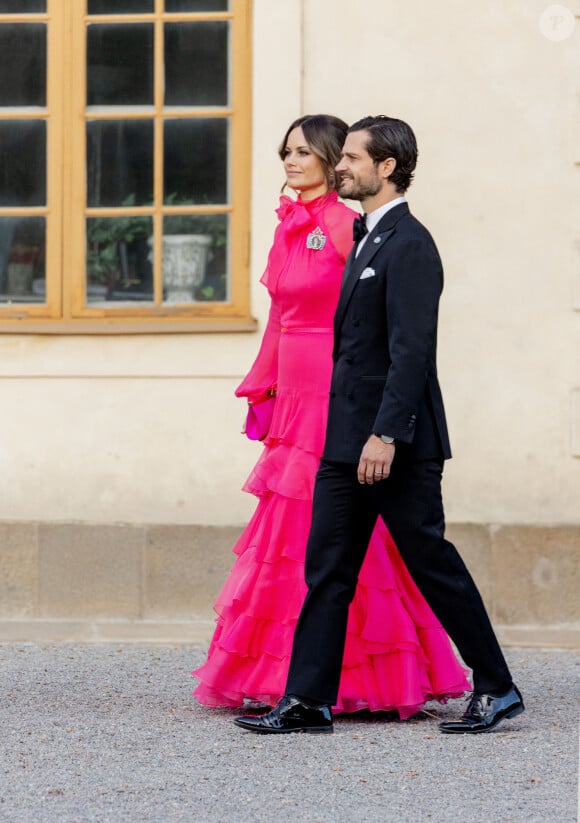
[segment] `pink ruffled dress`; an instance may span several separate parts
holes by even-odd
[[[210,706],[240,707],[249,700],[274,705],[283,697],[296,622],[305,596],[304,559],[310,524],[314,480],[324,442],[332,361],[333,317],[338,298],[345,259],[352,245],[353,213],[332,193],[308,202],[282,197],[277,212],[280,219],[263,281],[272,297],[269,320],[256,361],[235,394],[257,402],[274,386],[277,393],[273,420],[261,456],[243,488],[258,498],[256,511],[233,549],[237,558],[216,603],[217,620],[206,663],[192,674],[200,680],[194,694],[200,703]],[[337,712],[398,710],[401,719],[416,713],[427,700],[461,696],[470,686],[445,633],[412,580],[383,522],[379,520],[372,536],[350,612]]]

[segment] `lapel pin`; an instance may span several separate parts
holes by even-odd
[[[380,236],[376,236],[373,242],[376,244],[380,243],[382,238]]]

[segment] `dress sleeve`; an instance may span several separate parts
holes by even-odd
[[[277,382],[278,364],[278,354],[280,331],[280,309],[274,299],[271,304],[268,321],[262,339],[259,351],[253,364],[245,378],[235,391],[237,397],[247,397],[250,402],[254,403],[264,399],[271,393],[275,392]]]
[[[353,224],[356,213],[352,210],[336,204],[334,208],[328,209],[325,218],[326,226],[332,243],[345,263],[352,249],[353,243]]]

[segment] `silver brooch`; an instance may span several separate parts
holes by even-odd
[[[321,250],[324,248],[326,241],[326,236],[322,232],[319,226],[307,236],[306,247],[309,249],[317,250]]]

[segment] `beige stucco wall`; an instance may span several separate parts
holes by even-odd
[[[409,193],[411,208],[432,230],[444,259],[446,279],[440,326],[440,368],[455,455],[446,472],[447,513],[449,520],[507,522],[578,522],[580,518],[580,460],[571,453],[571,394],[580,384],[580,313],[573,311],[573,250],[580,237],[580,152],[580,18],[572,38],[556,43],[540,32],[540,15],[551,4],[537,0],[478,3],[365,0],[366,26],[354,26],[350,14],[333,14],[337,4],[330,0],[306,3],[305,109],[330,108],[350,120],[366,113],[389,113],[409,121],[416,130],[421,154],[416,181]],[[580,15],[580,4],[567,3],[568,8]]]
[[[574,278],[580,292],[580,115],[580,20],[571,38],[555,43],[541,34],[537,22],[547,2],[496,0],[483,4],[418,2],[329,0],[254,0],[254,80],[252,202],[253,310],[262,328],[268,307],[264,289],[257,285],[274,227],[273,210],[282,178],[275,150],[288,122],[303,111],[327,110],[352,120],[363,114],[383,112],[407,119],[416,130],[422,157],[410,196],[411,209],[431,228],[445,261],[447,282],[441,313],[440,367],[456,456],[446,472],[446,502],[450,522],[576,524],[580,521],[580,456],[572,456],[573,390],[580,389],[580,312],[573,309]],[[244,522],[253,502],[238,489],[260,449],[239,435],[244,406],[231,395],[258,347],[258,334],[69,338],[0,336],[1,421],[0,520],[229,525]],[[567,6],[580,15],[580,3],[568,1]]]

